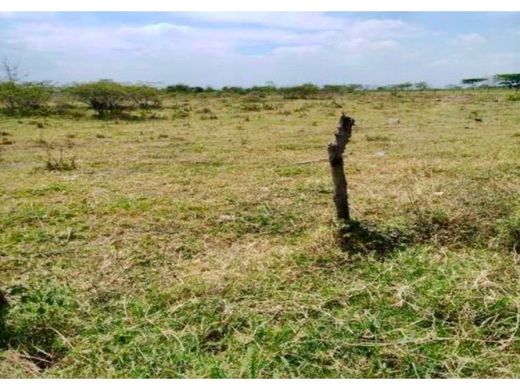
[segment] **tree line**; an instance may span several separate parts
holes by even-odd
[[[426,82],[411,83],[407,82],[377,87],[371,87],[360,84],[328,84],[321,86],[309,83],[286,87],[278,87],[270,81],[263,86],[244,87],[232,86],[225,86],[219,89],[211,87],[190,86],[185,84],[175,84],[161,88],[144,84],[125,84],[106,79],[93,82],[78,83],[65,86],[57,86],[44,82],[23,82],[16,66],[3,61],[4,77],[0,84],[0,104],[4,113],[9,115],[46,114],[51,110],[49,103],[53,97],[63,102],[54,106],[53,110],[62,109],[74,102],[79,102],[85,104],[96,113],[97,117],[111,117],[119,115],[125,112],[138,109],[147,110],[160,108],[164,97],[181,94],[255,94],[259,95],[278,94],[288,99],[309,99],[321,97],[331,94],[340,94],[371,90],[386,91],[421,91],[431,89]],[[520,73],[513,74],[500,74],[493,76],[492,81],[494,86],[516,89],[520,89]],[[461,80],[462,85],[474,88],[481,87],[491,80],[487,78],[470,78]]]

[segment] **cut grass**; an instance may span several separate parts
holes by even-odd
[[[0,288],[8,293],[9,307],[0,307],[0,377],[520,377],[520,301],[519,232],[520,150],[515,140],[520,118],[504,91],[466,92],[354,93],[328,100],[288,100],[276,95],[254,100],[245,96],[176,99],[159,114],[174,120],[100,121],[85,115],[79,118],[46,117],[44,131],[24,119],[0,118],[10,141],[0,148]],[[326,161],[326,144],[331,138],[342,109],[358,123],[348,148],[347,169],[353,216],[359,221],[347,252],[337,247],[329,168]],[[76,170],[42,170],[46,156],[41,141],[71,145],[66,152],[79,157]],[[387,126],[388,118],[400,118],[399,126]],[[483,123],[472,120],[471,112],[477,112]]]

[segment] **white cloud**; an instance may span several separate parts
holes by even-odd
[[[144,34],[159,35],[166,32],[173,31],[190,31],[191,27],[184,25],[180,25],[169,23],[158,23],[154,24],[151,24],[140,27],[123,27],[118,30],[124,32],[140,34]]]
[[[163,14],[156,20],[149,16],[142,19],[112,21],[105,17],[101,23],[95,13],[73,17],[36,15],[30,20],[14,15],[0,16],[0,57],[11,55],[29,69],[26,73],[36,79],[64,81],[92,79],[108,77],[124,81],[141,80],[171,82],[182,82],[201,85],[258,84],[271,80],[284,85],[302,82],[332,83],[353,82],[372,84],[404,81],[453,82],[446,75],[457,77],[466,69],[469,75],[492,72],[491,66],[506,70],[520,65],[520,59],[514,56],[516,28],[500,38],[505,47],[495,46],[498,39],[486,34],[487,39],[477,33],[455,35],[451,41],[452,45],[446,45],[446,34],[436,35],[421,26],[401,20],[391,15],[385,18],[369,17],[315,13],[184,13],[171,15]],[[487,49],[486,53],[500,53],[487,64],[468,55],[468,50],[460,50],[461,45],[477,45],[479,50]]]
[[[286,15],[283,19],[279,13],[271,19],[256,13],[245,18],[246,21],[259,21],[279,27],[265,28],[254,27],[244,22],[240,25],[236,23],[223,27],[205,25],[201,27],[163,22],[134,26],[74,26],[43,22],[21,23],[5,32],[5,40],[12,44],[27,50],[46,51],[80,51],[135,50],[149,53],[162,50],[181,51],[200,51],[218,54],[240,53],[241,48],[254,45],[268,47],[267,52],[276,53],[277,49],[301,47],[301,51],[310,46],[321,46],[325,48],[349,49],[358,51],[388,47],[397,45],[396,39],[413,31],[411,26],[396,20],[376,20],[354,21],[348,24],[329,16],[309,14]],[[204,18],[218,21],[239,20],[242,14],[205,14]],[[287,26],[310,26],[315,30],[297,30],[281,28]],[[337,28],[335,29],[317,30],[319,26]]]
[[[387,19],[371,19],[367,20],[354,22],[348,29],[349,33],[354,36],[359,36],[367,38],[392,38],[408,36],[418,32],[418,27],[412,25],[399,20]]]
[[[457,45],[469,45],[485,43],[487,41],[484,37],[479,34],[475,33],[469,33],[467,34],[461,34],[457,35],[454,39],[450,40],[450,43]]]
[[[333,16],[329,14],[303,12],[297,13],[293,12],[289,13],[281,12],[251,12],[243,13],[237,12],[233,13],[221,12],[214,12],[210,13],[185,13],[181,15],[187,19],[196,22],[219,24],[228,26],[237,25],[241,26],[248,25],[254,25],[263,27],[288,29],[307,30],[334,30],[346,28],[349,24],[344,18]]]

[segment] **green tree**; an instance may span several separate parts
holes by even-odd
[[[4,114],[13,115],[22,115],[39,114],[45,112],[49,101],[53,93],[53,89],[48,83],[24,82],[20,82],[19,68],[18,64],[14,65],[6,59],[4,59],[2,65],[5,81],[0,82],[0,103],[3,107]]]
[[[494,78],[498,81],[499,85],[507,87],[507,88],[520,89],[520,73],[512,73],[510,74],[497,74]]]
[[[406,82],[402,83],[394,84],[392,87],[391,85],[391,89],[396,90],[408,90],[412,88],[413,86],[414,85],[410,82]]]
[[[483,82],[488,81],[488,78],[466,78],[468,79],[464,79],[460,82],[464,85],[467,85],[471,87],[478,87],[482,86]]]
[[[5,113],[9,115],[27,115],[44,113],[48,107],[48,103],[52,95],[53,91],[52,87],[45,83],[37,83],[31,82],[19,83],[12,81],[8,81],[0,83],[0,104],[2,104]]]
[[[124,86],[111,80],[104,79],[96,82],[94,82],[79,84],[69,88],[69,92],[78,100],[86,104],[92,109],[94,110],[99,117],[104,117],[113,116],[119,114],[125,110],[131,108],[128,101],[128,97]]]
[[[333,93],[350,93],[363,88],[361,84],[340,84],[338,85],[324,85],[322,89],[324,92]]]
[[[429,86],[426,82],[419,82],[414,84],[414,88],[418,90],[426,90],[430,87]]]
[[[102,117],[107,117],[116,116],[125,111],[141,108],[146,109],[161,107],[161,97],[157,89],[146,85],[126,85],[120,84],[114,81],[105,79],[100,81],[80,84],[71,87],[67,90],[71,94],[78,100],[86,104],[96,112],[97,116]]]
[[[320,88],[316,85],[309,83],[304,84],[292,87],[288,87],[281,89],[282,92],[285,98],[290,99],[307,99],[315,97],[319,94]]]
[[[189,86],[185,84],[177,84],[173,85],[170,85],[166,87],[166,92],[169,93],[187,93],[191,92],[192,88]]]
[[[160,108],[162,105],[162,98],[159,92],[156,88],[146,85],[133,85],[129,86],[125,86],[127,97],[133,105],[142,109],[147,109]]]

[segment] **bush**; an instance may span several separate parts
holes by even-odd
[[[290,87],[282,89],[282,92],[285,98],[290,99],[307,99],[316,97],[320,93],[320,88],[313,84],[303,84],[298,86]]]
[[[154,108],[159,108],[161,105],[161,98],[157,89],[143,85],[123,85],[110,80],[101,80],[101,81],[82,84],[69,88],[69,92],[80,101],[88,105],[91,109],[95,110],[98,117],[111,117],[121,115],[124,111],[133,110],[137,108],[143,108],[147,109]]]
[[[135,85],[131,86],[126,86],[126,92],[129,98],[137,108],[146,109],[160,108],[162,105],[162,100],[158,90],[152,87],[144,85]]]
[[[191,92],[192,88],[190,86],[183,84],[178,84],[174,85],[170,85],[166,87],[166,92],[169,93],[187,93]]]
[[[48,103],[52,95],[53,91],[52,87],[45,83],[35,83],[31,82],[21,83],[17,83],[13,81],[9,81],[0,83],[0,104],[2,104],[4,112],[9,115],[23,115],[40,114],[46,111]]]
[[[322,89],[324,91],[323,92],[336,94],[351,93],[357,90],[360,90],[364,87],[360,84],[347,84],[345,85],[324,85]]]
[[[114,115],[119,114],[127,108],[129,108],[124,86],[109,80],[101,80],[101,81],[77,85],[69,89],[69,92],[80,101],[88,105],[91,109],[95,110],[99,117],[113,116]]]

